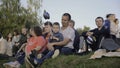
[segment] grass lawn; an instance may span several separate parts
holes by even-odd
[[[70,55],[68,56],[62,55],[54,59],[50,59],[46,60],[40,67],[37,68],[120,68],[120,58],[110,58],[104,57],[100,59],[98,59],[92,60],[88,59],[91,55],[93,53],[90,53],[90,54],[82,56],[74,55]],[[3,68],[2,64],[8,61],[11,61],[9,60],[0,60],[0,68]],[[25,68],[25,65],[24,65],[22,66],[21,67],[21,68]]]

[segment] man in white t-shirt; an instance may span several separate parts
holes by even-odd
[[[73,53],[73,49],[74,49],[73,45],[75,34],[74,30],[69,26],[69,22],[71,19],[71,15],[68,13],[64,13],[62,17],[62,25],[60,33],[62,33],[64,38],[64,40],[60,42],[49,43],[48,46],[50,48],[52,48],[54,46],[63,46],[61,50],[61,53],[64,54],[72,54]]]

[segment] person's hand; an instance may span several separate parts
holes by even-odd
[[[54,46],[53,48],[54,44],[55,43],[48,43],[47,47],[49,51],[50,50],[54,50]]]
[[[85,35],[89,36],[93,35],[93,32],[87,32],[87,34]]]
[[[54,36],[52,38],[58,41],[59,41],[59,38],[58,38]]]

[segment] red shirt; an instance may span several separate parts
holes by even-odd
[[[47,45],[46,39],[45,41],[44,37],[40,36],[36,37],[31,37],[28,41],[26,47],[26,51],[29,55],[30,53],[30,52],[36,48],[37,46],[41,46],[41,50],[40,48],[39,52],[43,52],[46,48],[46,43]]]

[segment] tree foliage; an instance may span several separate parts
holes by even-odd
[[[20,30],[22,26],[26,26],[28,29],[31,25],[40,23],[40,18],[38,21],[38,17],[37,12],[32,12],[31,11],[29,8],[25,8],[21,6],[21,4],[20,0],[0,0],[0,32],[3,33],[4,37],[7,33],[12,32],[13,32],[13,30],[17,28],[19,30]],[[37,9],[41,8],[40,7],[40,5],[41,4],[37,5],[38,6],[36,10],[37,11]],[[34,7],[36,7],[36,6],[35,4]]]
[[[78,34],[82,34],[82,32],[89,31],[90,29],[90,27],[84,26],[83,30],[82,28],[77,28],[76,30],[80,33]]]

